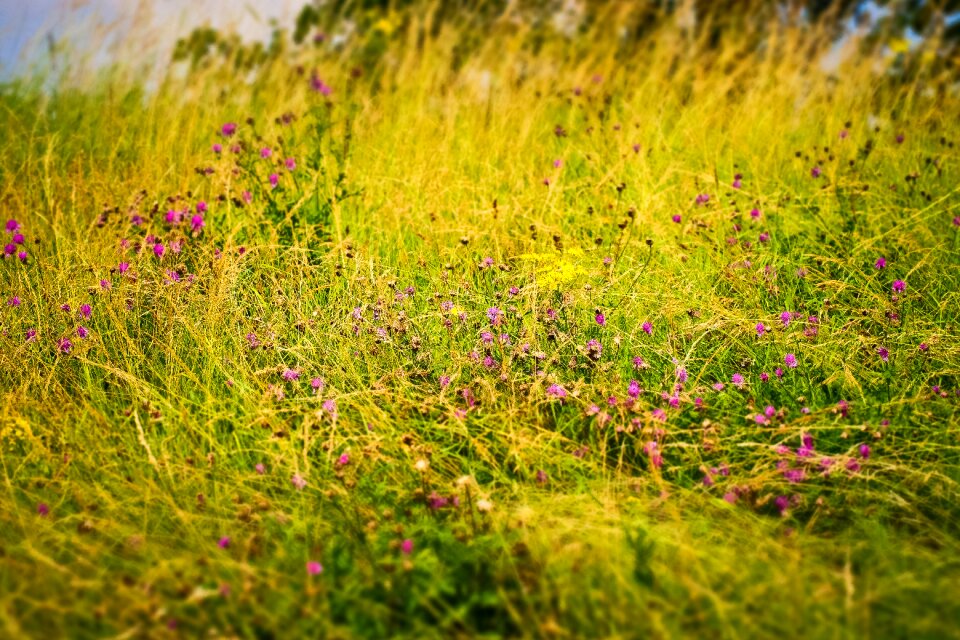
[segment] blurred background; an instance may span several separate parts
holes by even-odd
[[[35,65],[51,65],[56,72],[57,63],[96,68],[114,62],[154,64],[168,62],[178,40],[201,30],[213,31],[234,34],[245,43],[261,43],[265,46],[280,33],[307,25],[321,34],[324,27],[335,30],[331,15],[350,23],[339,38],[353,30],[353,20],[374,13],[382,15],[416,2],[407,0],[215,0],[0,0],[0,77],[8,78]],[[621,37],[637,39],[666,19],[676,19],[676,25],[698,31],[711,31],[716,39],[723,30],[738,29],[745,39],[763,43],[764,30],[756,26],[770,23],[770,17],[784,22],[829,25],[838,45],[822,62],[829,67],[838,63],[845,41],[855,35],[868,47],[885,47],[890,54],[904,53],[924,39],[938,39],[938,55],[951,61],[956,57],[960,30],[960,0],[788,0],[784,1],[716,0],[651,0],[644,2],[615,3],[592,0],[498,0],[490,2],[461,2],[439,2],[448,18],[464,8],[494,20],[509,15],[511,19],[523,18],[574,38],[614,5],[623,24]]]

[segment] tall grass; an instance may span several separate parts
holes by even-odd
[[[823,68],[836,35],[824,25],[774,17],[697,29],[669,17],[634,40],[622,28],[637,18],[627,3],[607,6],[570,38],[526,15],[438,18],[442,4],[350,15],[356,28],[341,40],[345,16],[326,16],[326,40],[296,46],[278,34],[272,53],[233,45],[155,73],[132,65],[17,80],[0,92],[0,198],[12,248],[0,265],[0,448],[0,635],[7,637],[899,637],[954,637],[960,613],[958,407],[958,103],[954,76],[930,41],[903,55],[853,38],[838,68]]]

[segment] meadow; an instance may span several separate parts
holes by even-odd
[[[124,60],[101,68],[36,69],[0,86],[0,298],[0,638],[500,638],[946,638],[960,635],[960,170],[957,163],[960,105],[955,61],[943,60],[933,39],[911,44],[852,38],[832,69],[821,62],[837,45],[836,34],[819,22],[752,16],[697,30],[673,16],[652,24],[624,3],[603,7],[574,33],[522,13],[454,12],[421,4],[335,15],[312,9],[263,47],[211,30],[186,35],[160,75]]]

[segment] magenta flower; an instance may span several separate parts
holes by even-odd
[[[882,257],[877,258],[877,259],[874,265],[875,269],[882,269],[886,267],[887,263],[884,257],[880,256]]]
[[[291,481],[292,485],[298,490],[302,490],[307,484],[306,480],[299,474],[296,473],[292,476]]]
[[[339,456],[337,463],[340,466],[344,466],[348,464],[350,460],[348,453],[344,453]]]
[[[312,90],[321,94],[324,96],[329,96],[332,92],[332,88],[321,80],[315,72],[311,75],[310,84]]]
[[[289,156],[285,161],[285,167],[290,171],[295,170],[297,165],[295,159]]]
[[[221,549],[225,549],[229,547],[231,540],[228,536],[222,536],[218,541],[218,545]]]
[[[652,335],[652,325],[649,321],[642,323],[642,330],[649,335]]]
[[[17,220],[13,219],[9,219],[6,223],[5,227],[8,232],[11,233],[15,232],[19,230],[21,226]]]
[[[881,358],[884,362],[888,362],[889,358],[889,353],[886,348],[881,346],[876,349],[877,353]]]
[[[813,178],[818,178],[821,176],[822,172],[821,168],[818,166],[816,166],[812,168],[810,173]]]
[[[751,218],[755,219],[759,219],[762,215],[759,209],[755,208],[751,209],[750,214]]]
[[[404,539],[401,544],[401,551],[404,555],[408,555],[412,554],[414,547],[414,542],[410,539]]]
[[[309,561],[306,565],[307,570],[308,574],[313,575],[319,575],[323,570],[323,566],[319,562],[313,561]]]
[[[39,516],[44,517],[49,514],[49,508],[47,504],[43,503],[39,503],[37,506],[37,512]]]
[[[743,388],[745,381],[743,375],[739,373],[734,373],[731,378],[731,382],[738,388]]]
[[[92,314],[92,309],[90,305],[85,303],[81,305],[80,310],[80,315],[85,319],[89,319]]]
[[[871,451],[869,444],[861,444],[858,449],[860,456],[864,459],[869,459]]]
[[[787,353],[784,357],[784,361],[786,365],[790,368],[797,368],[797,360],[794,353]]]
[[[76,330],[76,333],[78,337],[82,339],[87,337],[89,333],[87,328],[86,328],[82,326],[78,326]]]
[[[765,333],[766,329],[763,323],[758,323],[756,326],[756,332],[758,337],[762,337]]]
[[[595,316],[595,320],[597,324],[601,326],[605,326],[606,322],[605,317],[603,313],[598,312]]]
[[[191,219],[191,227],[194,232],[198,231],[205,226],[205,222],[203,216],[200,214],[195,214]]]
[[[165,249],[163,244],[158,242],[153,247],[153,252],[158,258],[162,258],[164,253]]]
[[[567,392],[558,384],[554,383],[549,386],[546,391],[547,395],[552,397],[561,399],[567,397]]]
[[[129,269],[129,263],[125,262],[120,262],[117,268],[119,273],[121,274],[125,274]]]
[[[265,159],[269,158],[272,154],[272,150],[270,148],[266,147],[260,150],[260,157]]]
[[[285,380],[290,381],[298,380],[300,373],[294,369],[287,368],[282,372],[282,376]]]
[[[902,280],[895,280],[892,285],[892,289],[894,292],[901,293],[905,290],[905,282]]]
[[[254,467],[255,470],[258,475],[264,475],[266,470],[265,464],[261,463],[257,463]]]
[[[682,218],[680,214],[674,214],[672,217],[672,221],[679,224],[682,220]]]
[[[274,173],[272,173],[269,177],[269,181],[271,185],[271,186],[275,188],[278,184],[279,182],[279,178],[278,174]]]
[[[791,314],[789,311],[785,311],[780,314],[780,319],[784,327],[786,327],[789,325],[791,318]]]
[[[237,128],[236,123],[228,122],[222,126],[221,130],[221,134],[225,137],[231,137],[236,132]]]
[[[704,205],[708,203],[711,197],[707,194],[698,194],[695,200],[697,205]]]
[[[218,143],[216,143],[212,145],[212,151],[217,154],[220,154],[222,151],[222,145]]]

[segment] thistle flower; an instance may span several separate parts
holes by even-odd
[[[230,137],[234,135],[237,129],[236,123],[228,122],[222,126],[221,130],[221,134],[225,137]]]
[[[229,547],[231,540],[228,536],[222,536],[218,541],[218,545],[221,549],[225,549]]]
[[[309,575],[319,575],[323,570],[323,566],[318,562],[314,561],[310,561],[306,563],[306,568]]]
[[[784,361],[786,365],[790,368],[796,368],[798,365],[797,360],[794,353],[787,353],[784,357]]]
[[[877,259],[874,264],[875,269],[882,269],[886,267],[887,263],[884,257],[880,256],[882,257],[877,258]]]
[[[298,490],[302,490],[307,484],[306,480],[299,474],[295,473],[291,478],[291,482],[294,487]]]
[[[63,337],[58,340],[57,346],[59,351],[65,354],[69,354],[71,350],[73,345],[71,341],[67,337]]]
[[[652,324],[648,321],[647,321],[643,323],[641,327],[643,331],[649,335],[652,335]]]
[[[558,384],[554,383],[547,388],[546,393],[548,396],[561,399],[567,397],[567,392]]]
[[[892,290],[897,293],[902,293],[905,289],[905,282],[902,280],[895,280],[892,285]]]
[[[410,539],[404,539],[400,545],[401,553],[404,555],[411,555],[414,549],[414,542]]]
[[[755,328],[758,337],[762,337],[764,334],[766,330],[766,328],[763,323],[758,323]]]
[[[810,173],[813,178],[818,178],[821,176],[822,172],[821,168],[818,166],[816,166],[811,169]]]
[[[285,380],[289,381],[293,381],[298,379],[300,374],[297,370],[288,368],[282,372],[282,376]]]
[[[889,353],[886,348],[881,346],[876,349],[877,353],[884,362],[888,362],[889,358]]]
[[[731,382],[738,388],[743,388],[745,381],[743,375],[739,373],[734,373],[731,378]]]

